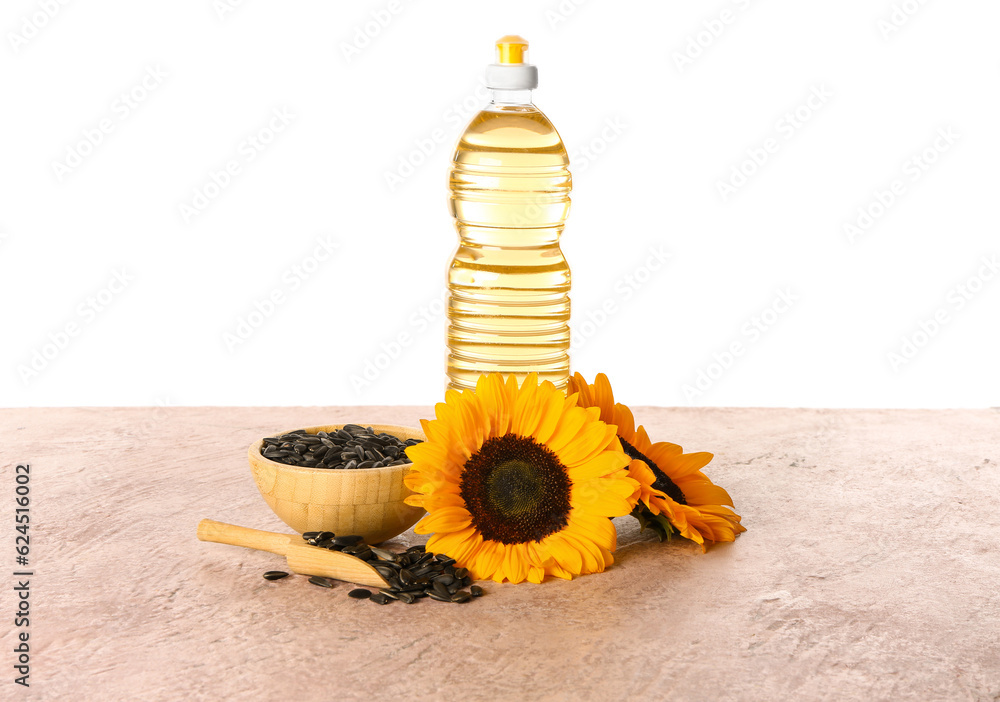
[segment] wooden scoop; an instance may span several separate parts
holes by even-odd
[[[288,569],[301,575],[322,576],[357,584],[380,588],[388,587],[389,583],[368,563],[352,555],[305,544],[299,535],[291,535],[259,530],[203,519],[198,523],[197,536],[199,540],[240,546],[286,556]]]

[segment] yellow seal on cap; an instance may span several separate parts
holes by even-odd
[[[528,48],[528,43],[526,39],[517,35],[507,35],[497,40],[496,44],[497,52],[497,62],[500,64],[522,64],[524,61],[524,55]]]

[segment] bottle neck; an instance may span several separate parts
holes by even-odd
[[[521,89],[517,90],[511,89],[502,89],[492,88],[491,104],[500,106],[509,105],[532,105],[531,97],[532,89]]]

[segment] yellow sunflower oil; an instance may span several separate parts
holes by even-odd
[[[497,63],[487,67],[487,85],[492,91],[491,103],[474,117],[457,144],[450,176],[450,207],[461,240],[449,271],[448,337],[448,387],[458,390],[475,387],[479,374],[491,372],[515,375],[519,381],[532,372],[564,389],[569,377],[570,270],[558,244],[570,206],[571,179],[568,154],[554,125],[531,103],[531,90],[537,86],[537,69],[526,62],[527,42],[518,36],[506,36],[497,41]]]

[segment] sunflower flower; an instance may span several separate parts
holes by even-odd
[[[578,372],[569,381],[567,392],[577,394],[579,406],[599,409],[601,421],[617,426],[617,434],[625,452],[632,460],[629,466],[629,474],[639,485],[631,498],[635,508],[632,513],[643,527],[653,527],[662,539],[675,532],[700,544],[706,550],[706,541],[733,542],[736,535],[747,530],[740,523],[741,517],[729,508],[733,503],[728,493],[714,483],[700,470],[713,459],[713,454],[704,452],[684,454],[680,446],[666,442],[652,443],[643,426],[636,428],[633,414],[627,406],[615,402],[611,386],[606,375],[598,374],[593,385],[589,385]]]
[[[421,420],[427,440],[406,450],[414,465],[404,481],[413,492],[405,503],[423,507],[428,513],[415,528],[416,533],[432,533],[426,544],[427,551],[452,557],[476,579],[541,582],[547,575],[568,579],[578,575],[600,572],[613,563],[617,532],[610,518],[629,514],[634,504],[629,499],[639,487],[626,468],[630,461],[616,437],[616,428],[600,420],[598,409],[577,407],[576,396],[568,396],[548,381],[539,384],[534,372],[519,387],[514,376],[481,375],[475,390],[447,391],[444,403],[436,404],[434,420]]]

